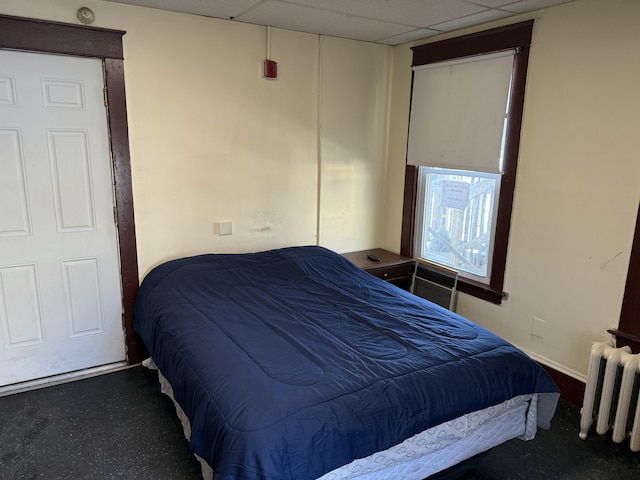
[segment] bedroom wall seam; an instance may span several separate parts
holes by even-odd
[[[323,36],[318,34],[318,55],[317,100],[317,129],[316,133],[317,137],[317,178],[316,211],[316,245],[320,246],[321,224],[321,217],[322,209],[321,205],[322,195],[322,115],[322,102],[323,98],[322,94],[323,68]]]
[[[386,82],[387,90],[386,95],[387,99],[384,126],[383,153],[384,157],[382,173],[382,197],[380,205],[383,213],[379,217],[376,234],[378,245],[384,245],[386,240],[384,233],[386,220],[388,215],[389,203],[387,199],[389,189],[388,186],[388,180],[390,156],[390,135],[393,83],[393,72],[395,60],[395,50],[390,47],[387,51],[388,65]]]

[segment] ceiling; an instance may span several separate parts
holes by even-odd
[[[291,30],[391,45],[395,45],[443,33],[577,0],[107,0],[115,2],[218,18]]]

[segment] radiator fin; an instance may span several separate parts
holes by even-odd
[[[580,438],[585,439],[595,419],[596,425],[596,432],[601,435],[605,434],[612,428],[612,438],[614,442],[620,443],[628,437],[630,441],[630,449],[635,452],[640,451],[640,354],[631,354],[630,347],[615,348],[613,341],[596,343],[592,346],[580,424]]]

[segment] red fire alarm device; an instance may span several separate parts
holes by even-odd
[[[277,62],[273,60],[267,59],[264,62],[264,71],[263,76],[266,78],[273,79],[277,78]]]

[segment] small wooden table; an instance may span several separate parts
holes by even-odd
[[[345,253],[341,255],[346,258],[356,265],[371,274],[377,277],[390,282],[407,290],[410,286],[415,266],[415,260],[412,258],[393,253],[383,249],[377,248],[367,250]],[[373,261],[366,256],[370,254],[379,258],[379,261]]]

